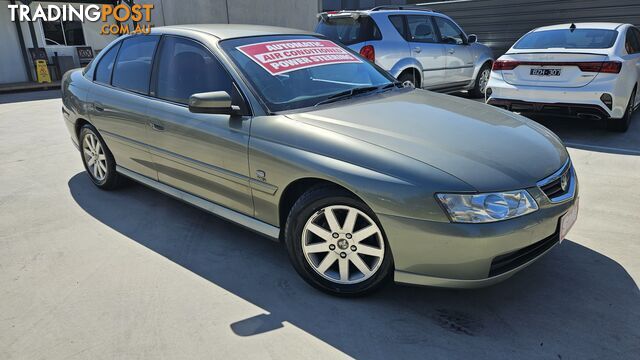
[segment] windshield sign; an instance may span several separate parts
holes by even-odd
[[[343,63],[360,63],[361,61],[353,55],[329,40],[321,40],[295,39],[291,40],[286,40],[266,42],[241,46],[236,48],[267,71],[273,75],[282,74],[301,69],[330,64]]]
[[[266,36],[229,39],[220,42],[222,49],[227,53],[243,74],[246,80],[271,112],[287,111],[346,100],[355,97],[362,97],[382,92],[392,91],[396,80],[374,64],[363,59],[357,54],[330,40],[310,35],[273,35]]]

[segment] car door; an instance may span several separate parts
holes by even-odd
[[[244,214],[253,215],[253,208],[249,184],[248,151],[249,131],[251,119],[244,101],[227,71],[211,51],[196,41],[182,37],[165,35],[162,40],[154,66],[151,94],[155,99],[148,109],[150,136],[150,149],[160,182]],[[191,113],[187,104],[192,94],[225,90],[232,96],[234,105],[238,105],[246,116],[234,116],[219,114]]]
[[[153,179],[158,179],[148,148],[148,121],[146,117],[146,110],[149,103],[148,95],[153,55],[160,38],[154,35],[139,35],[127,38],[108,49],[97,65],[93,80],[95,84],[88,95],[89,111],[89,120],[96,127],[114,156],[116,163],[120,166]]]
[[[452,21],[444,17],[436,16],[434,22],[438,30],[439,36],[439,42],[445,46],[446,60],[446,68],[445,75],[448,81],[448,85],[452,86],[465,85],[473,80],[474,68],[474,55],[471,47],[467,42],[466,37],[460,28]]]
[[[422,88],[436,88],[441,86],[447,81],[445,71],[446,64],[445,49],[444,45],[438,42],[438,38],[430,16],[420,15],[409,15],[404,16],[406,24],[406,37],[410,47],[412,56],[418,60],[422,66],[423,70]]]

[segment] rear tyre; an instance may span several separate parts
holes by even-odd
[[[420,88],[420,80],[415,74],[413,71],[405,71],[398,77],[398,81],[403,84],[404,87]]]
[[[635,108],[636,90],[634,89],[631,95],[627,108],[623,117],[619,119],[611,118],[607,119],[607,126],[608,130],[612,131],[621,132],[625,132],[628,130]]]
[[[474,88],[469,93],[475,98],[484,98],[488,82],[490,77],[491,71],[491,67],[489,63],[484,64],[478,73],[475,83]]]
[[[79,138],[81,158],[86,171],[93,183],[99,188],[105,190],[111,190],[117,188],[120,183],[120,177],[117,173],[115,159],[96,129],[92,125],[86,124],[81,128]]]
[[[316,288],[333,295],[344,296],[357,296],[369,293],[379,288],[391,278],[393,267],[392,255],[388,247],[384,233],[375,215],[368,206],[343,189],[325,186],[311,189],[301,196],[292,207],[288,217],[285,229],[285,242],[290,259],[295,269],[305,281]]]

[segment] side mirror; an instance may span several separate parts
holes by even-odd
[[[477,42],[478,40],[477,35],[473,34],[469,35],[468,36],[468,40],[467,38],[468,44],[472,44]]]
[[[224,91],[217,91],[215,92],[199,93],[191,95],[189,99],[189,108],[190,112],[195,113],[219,114],[234,115],[240,115],[240,109],[238,106],[232,105],[232,100],[229,94]]]

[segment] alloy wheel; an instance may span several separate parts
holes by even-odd
[[[326,206],[313,214],[306,223],[302,232],[302,249],[307,262],[314,271],[326,279],[336,283],[345,284],[355,284],[371,278],[378,270],[383,261],[385,254],[385,247],[382,233],[375,221],[362,211],[354,207],[343,205]]]
[[[479,82],[479,89],[482,94],[485,94],[486,88],[489,81],[490,75],[490,70],[488,69],[484,69],[480,75]]]
[[[107,161],[104,149],[99,139],[92,133],[87,133],[83,141],[83,158],[92,177],[98,181],[104,181],[107,175]]]

